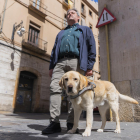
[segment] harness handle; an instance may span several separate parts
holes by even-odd
[[[96,84],[92,82],[89,83],[91,84],[93,88],[96,88]]]
[[[95,72],[99,74],[99,72],[95,70],[92,69],[93,72]]]

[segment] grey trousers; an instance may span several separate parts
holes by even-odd
[[[59,123],[59,118],[61,111],[61,98],[62,90],[60,86],[59,87],[59,82],[61,78],[64,74],[65,73],[72,70],[74,71],[78,71],[79,72],[83,75],[84,75],[84,71],[80,69],[80,67],[78,63],[78,59],[76,58],[62,58],[64,59],[60,59],[53,70],[52,79],[51,77],[50,92],[50,121],[53,121]],[[73,123],[74,119],[74,112],[72,108],[70,107],[68,114],[67,122],[72,123]]]

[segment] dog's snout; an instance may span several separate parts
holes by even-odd
[[[68,88],[68,92],[72,92],[72,90],[73,86],[71,85],[69,85]]]
[[[73,85],[69,85],[68,87],[73,87]]]

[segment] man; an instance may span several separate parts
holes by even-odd
[[[49,134],[57,132],[61,132],[61,129],[59,120],[61,104],[61,96],[62,90],[59,85],[59,82],[64,73],[65,73],[72,70],[77,71],[84,75],[84,73],[87,77],[92,75],[92,69],[95,62],[96,52],[95,41],[93,35],[93,34],[90,28],[86,26],[82,26],[78,24],[80,17],[78,11],[75,9],[71,9],[67,11],[67,20],[68,26],[63,30],[59,32],[56,38],[54,46],[51,54],[49,72],[49,76],[53,78],[51,78],[50,91],[50,125],[46,126],[48,127],[42,131],[42,134]],[[73,125],[74,117],[73,109],[71,108],[70,107],[69,114],[67,120],[67,130],[68,130],[72,129]]]

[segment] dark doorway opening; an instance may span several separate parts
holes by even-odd
[[[18,89],[16,99],[16,103],[15,112],[23,112],[30,113],[31,111],[32,101],[33,91],[33,87],[34,79],[37,79],[37,76],[30,72],[26,71],[21,71],[20,76],[18,87]]]

